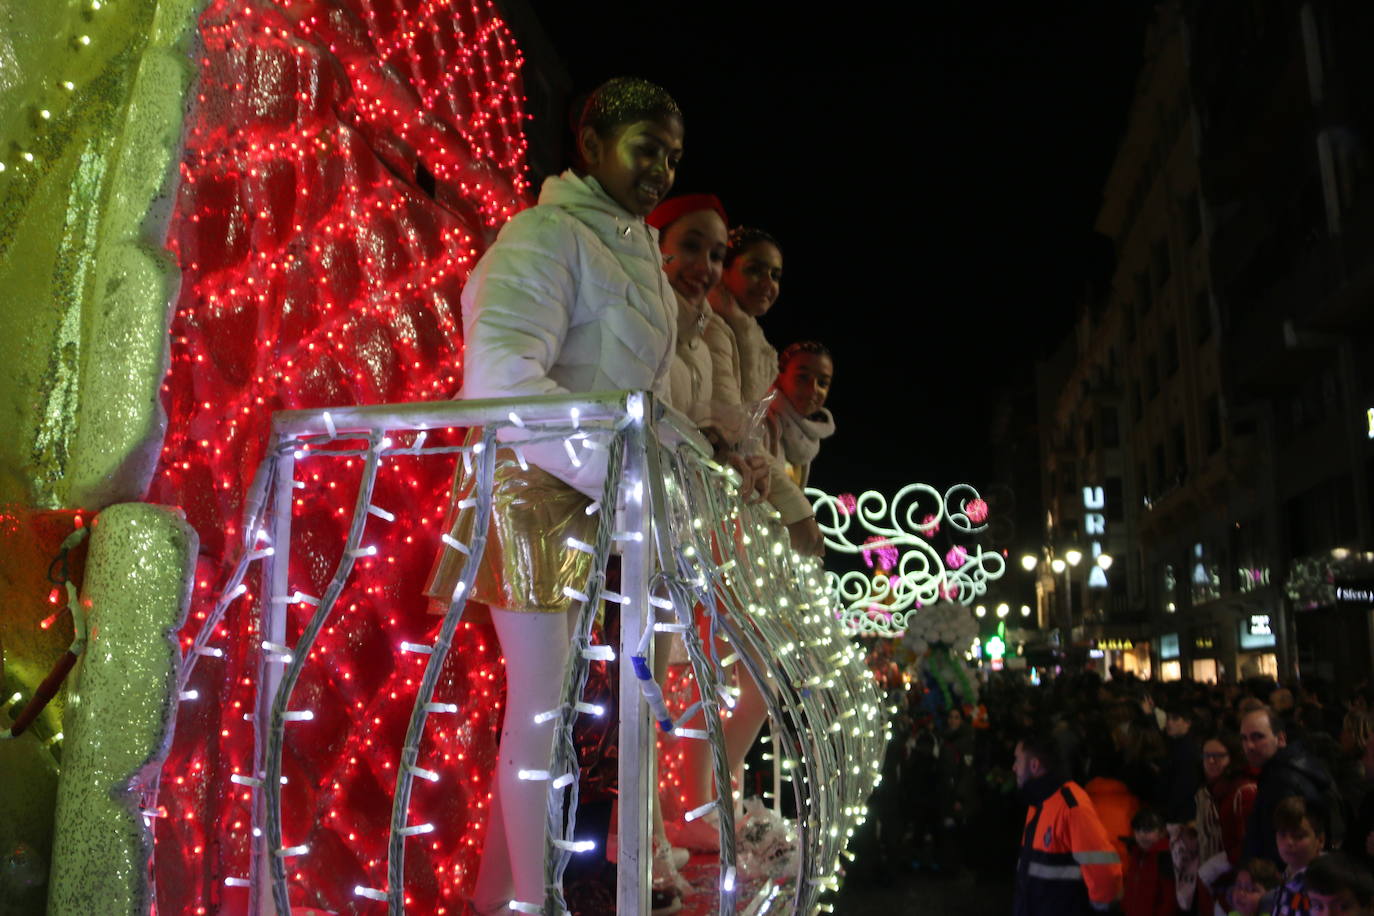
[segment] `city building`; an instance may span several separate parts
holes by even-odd
[[[1353,2],[1271,4],[1267,6],[1163,3],[1149,34],[1129,120],[1107,181],[1095,228],[1114,243],[1115,264],[1106,289],[1089,288],[1070,339],[1067,371],[1041,367],[1045,532],[1038,572],[1042,615],[1069,652],[1160,679],[1232,680],[1258,674],[1364,678],[1370,669],[1370,487],[1374,464],[1369,363],[1374,291],[1374,213],[1364,137],[1371,121],[1370,65],[1351,36],[1369,34],[1374,14]]]

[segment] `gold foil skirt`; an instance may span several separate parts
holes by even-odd
[[[570,604],[563,588],[584,589],[591,569],[591,555],[567,546],[569,536],[589,543],[594,540],[598,519],[586,512],[592,500],[554,476],[533,465],[523,471],[511,449],[500,448],[495,457],[492,516],[489,534],[470,598],[487,606],[516,611],[554,613],[565,611]],[[471,496],[476,482],[476,467],[470,474],[461,462],[455,473],[452,501],[444,529],[461,544],[471,545],[477,510],[475,505],[459,509],[459,502]],[[447,604],[458,582],[467,556],[445,544],[441,547],[424,592],[431,597]],[[469,434],[469,444],[480,439]]]

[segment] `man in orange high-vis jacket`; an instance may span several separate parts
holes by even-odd
[[[1086,792],[1075,783],[1056,775],[1053,744],[1041,738],[1028,738],[1017,744],[1014,767],[1019,788],[1029,804],[1017,870],[1014,916],[1077,916],[1111,911],[1123,891],[1122,863]]]

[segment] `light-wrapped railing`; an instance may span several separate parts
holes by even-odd
[[[648,912],[654,758],[652,725],[643,704],[655,630],[681,638],[702,699],[674,723],[679,739],[711,742],[721,839],[718,912],[735,913],[739,888],[732,800],[719,706],[733,702],[728,669],[738,662],[762,688],[799,811],[796,882],[766,883],[753,908],[776,908],[779,895],[791,894],[793,911],[811,914],[837,882],[841,853],[873,787],[887,732],[879,698],[862,655],[842,634],[819,561],[794,554],[772,509],[739,501],[737,477],[712,461],[707,444],[686,420],[638,391],[586,396],[403,404],[278,413],[268,451],[247,497],[240,557],[186,657],[180,681],[183,689],[199,656],[217,653],[208,641],[253,562],[263,562],[264,595],[255,723],[256,773],[234,779],[253,790],[254,849],[249,884],[256,913],[289,913],[288,860],[309,851],[282,837],[282,754],[290,723],[312,715],[291,707],[292,691],[323,627],[344,613],[342,601],[355,561],[374,554],[379,537],[366,538],[369,527],[394,516],[371,501],[378,463],[387,456],[457,454],[476,476],[474,538],[465,545],[444,534],[445,547],[467,555],[462,575],[432,646],[403,644],[400,651],[428,655],[397,764],[388,847],[387,887],[354,887],[355,896],[386,902],[391,914],[404,912],[405,840],[434,828],[408,820],[412,780],[439,776],[416,766],[429,715],[448,711],[432,698],[485,546],[495,454],[503,430],[518,428],[517,456],[534,443],[561,440],[572,461],[605,459],[608,469],[602,496],[588,511],[600,516],[593,543],[569,542],[568,549],[592,553],[592,571],[584,588],[567,590],[578,616],[562,693],[548,767],[527,777],[549,781],[545,900],[532,903],[548,914],[566,913],[561,877],[571,855],[584,848],[574,840],[578,763],[572,735],[576,716],[593,710],[582,698],[591,659],[610,660],[617,652],[592,643],[596,610],[604,600],[620,604],[619,858],[617,904],[620,913]],[[294,592],[289,582],[292,502],[304,482],[295,478],[299,461],[362,460],[362,475],[342,552],[322,596]],[[426,429],[482,427],[482,439],[461,445],[425,445]],[[287,606],[302,603],[314,608],[294,645],[285,645]],[[622,556],[620,593],[605,589],[606,561],[613,550]],[[700,639],[697,615],[704,615],[710,639]],[[414,433],[413,444],[398,446],[392,438]]]

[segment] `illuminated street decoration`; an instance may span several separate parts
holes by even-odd
[[[1106,570],[1097,560],[1103,554],[1102,543],[1106,533],[1105,496],[1102,486],[1088,486],[1083,488],[1084,522],[1085,533],[1090,540],[1091,554],[1094,562],[1090,566],[1088,577],[1088,588],[1104,589],[1109,587]]]
[[[807,489],[828,549],[853,555],[872,549],[871,538],[878,537],[902,552],[891,576],[873,577],[862,572],[826,573],[827,583],[846,632],[900,637],[910,626],[922,609],[944,599],[965,607],[987,592],[987,584],[1005,574],[1005,561],[999,552],[985,552],[980,545],[953,545],[944,555],[928,540],[944,522],[953,534],[972,536],[986,529],[987,505],[972,486],[959,483],[943,493],[928,485],[917,483],[902,487],[891,500],[874,490],[857,497],[852,508],[843,505],[840,499],[815,488]]]

